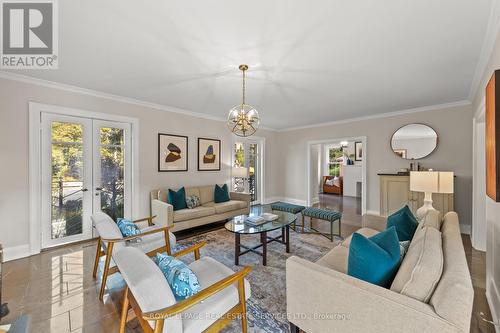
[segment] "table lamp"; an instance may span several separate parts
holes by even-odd
[[[432,193],[454,193],[453,184],[454,174],[453,172],[433,171],[412,171],[410,174],[410,190],[412,191],[425,193],[424,200],[424,205],[417,210],[416,214],[417,220],[422,220],[429,210],[436,210],[433,206]]]

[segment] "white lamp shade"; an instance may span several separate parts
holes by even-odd
[[[413,191],[419,192],[438,193],[439,185],[439,173],[432,171],[411,171],[410,174],[410,190]]]
[[[454,193],[454,173],[452,172],[441,172],[440,170],[439,175],[439,192],[437,193]]]
[[[247,178],[248,173],[248,169],[244,167],[233,167],[232,170],[232,176],[238,178]]]

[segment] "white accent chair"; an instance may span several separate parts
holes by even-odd
[[[115,254],[114,258],[121,274],[127,285],[125,289],[121,317],[120,332],[124,333],[129,310],[129,306],[133,309],[144,332],[165,333],[184,333],[217,332],[234,319],[240,317],[242,325],[242,332],[247,333],[246,301],[250,296],[251,291],[249,282],[244,277],[252,270],[249,266],[236,273],[229,268],[210,257],[200,258],[199,252],[201,247],[205,245],[204,242],[174,254],[175,258],[194,252],[196,261],[188,265],[197,277],[202,289],[201,291],[187,299],[177,302],[168,283],[159,267],[149,258],[136,248],[127,247]]]
[[[100,290],[99,298],[102,302],[105,291],[106,282],[109,275],[118,271],[112,260],[117,252],[123,248],[128,247],[133,247],[138,249],[149,256],[153,256],[160,252],[166,252],[171,255],[171,249],[176,243],[176,237],[168,230],[172,228],[167,226],[161,227],[155,226],[152,221],[155,217],[153,216],[133,221],[141,229],[141,234],[134,236],[124,237],[117,225],[106,213],[98,212],[91,216],[93,226],[99,234],[93,271],[93,277],[96,277],[100,258],[106,255]]]

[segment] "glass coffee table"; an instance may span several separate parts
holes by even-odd
[[[261,213],[266,212],[272,213],[278,215],[278,219],[256,226],[249,224],[245,222],[247,215],[236,216],[225,224],[225,228],[229,231],[234,233],[235,237],[235,265],[239,265],[239,257],[250,252],[255,253],[261,256],[263,265],[266,266],[267,262],[267,244],[273,242],[278,242],[284,244],[288,254],[290,251],[290,241],[289,232],[290,226],[296,222],[296,215],[290,213],[279,211],[274,211],[269,208],[271,207],[265,207]],[[260,234],[260,244],[253,247],[242,245],[240,239],[241,235],[250,235],[252,234]],[[281,235],[276,237],[271,237],[267,235],[267,232],[282,229]],[[262,251],[258,251],[256,250],[262,247]],[[250,214],[250,216],[257,215],[259,214]]]

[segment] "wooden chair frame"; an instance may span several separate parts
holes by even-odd
[[[160,252],[167,252],[168,255],[171,255],[171,247],[169,235],[169,230],[173,228],[173,226],[167,226],[153,229],[136,235],[122,238],[108,239],[100,237],[98,238],[93,273],[93,277],[96,278],[100,257],[106,256],[100,290],[99,298],[102,302],[105,291],[106,284],[108,276],[119,271],[116,266],[110,268],[110,264],[112,256],[114,244],[120,242],[124,242],[160,232],[164,233],[165,242],[165,246],[158,248],[146,253],[150,258]],[[156,216],[156,215],[132,221],[138,223],[146,221],[148,222],[148,226],[154,226],[153,220]],[[107,242],[107,249],[102,248],[103,242]]]
[[[128,315],[129,307],[132,308],[142,328],[145,333],[162,333],[164,326],[164,320],[181,313],[213,295],[236,283],[238,284],[239,303],[231,309],[209,327],[203,332],[210,333],[218,332],[239,315],[242,322],[242,332],[247,333],[247,327],[246,306],[244,278],[250,273],[252,267],[246,266],[242,270],[222,279],[196,294],[169,307],[155,311],[146,313],[142,312],[128,286],[125,287],[119,332],[124,333]],[[200,256],[200,248],[206,245],[205,241],[191,247],[173,254],[174,257],[179,257],[194,252],[195,260],[199,260]],[[149,321],[155,321],[154,328],[150,326]]]

